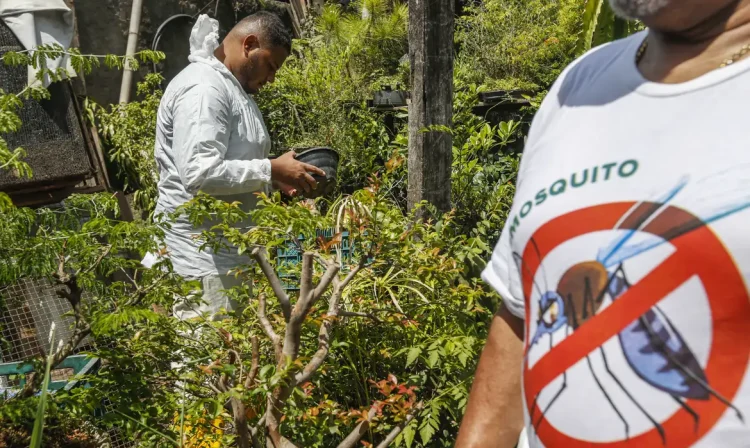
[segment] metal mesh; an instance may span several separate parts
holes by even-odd
[[[72,316],[66,316],[71,310],[69,303],[56,295],[54,285],[47,280],[24,279],[12,285],[0,289],[0,294],[5,305],[0,320],[3,345],[0,349],[0,358],[4,362],[15,362],[22,361],[35,356],[46,355],[49,349],[48,337],[53,321],[55,324],[56,340],[69,340],[72,336],[72,328],[73,320]],[[89,342],[84,340],[82,346]]]
[[[11,173],[0,170],[0,189],[23,187],[27,183],[48,182],[58,179],[81,179],[93,171],[90,164],[68,82],[59,82],[49,86],[51,97],[47,100],[36,101],[32,99],[24,100],[18,114],[23,124],[18,132],[2,135],[10,148],[23,147],[28,153],[25,161],[31,165],[33,172],[32,180],[17,178]],[[7,92],[18,93],[26,87],[28,79],[27,66],[8,66],[0,63],[0,88]],[[19,51],[23,49],[16,37],[4,22],[0,21],[0,57],[9,51]]]
[[[108,440],[111,448],[132,448],[136,446],[136,443],[128,439],[120,430],[116,429],[111,429],[107,431]],[[106,415],[106,413],[112,413],[114,409],[113,405],[109,400],[105,400],[102,404],[102,409]]]
[[[56,340],[69,340],[72,336],[73,317],[68,315],[71,310],[69,303],[55,294],[55,286],[49,280],[40,280],[24,279],[10,286],[0,288],[0,303],[4,303],[4,309],[0,315],[0,327],[4,344],[0,348],[0,362],[19,362],[35,356],[46,355],[49,349],[48,337],[52,322],[55,322]],[[133,448],[135,444],[122,435],[119,430],[113,429],[106,432],[105,446],[112,448]],[[64,368],[51,370],[52,381],[66,380],[74,376],[73,369]],[[5,376],[0,376],[0,387],[18,387],[21,378],[11,379]],[[86,337],[78,349],[91,348],[90,339]],[[113,411],[110,403],[105,402],[102,409],[105,413]]]
[[[133,442],[128,440],[123,436],[119,430],[115,429],[108,430],[107,436],[109,440],[109,444],[110,448],[132,448],[137,445]]]

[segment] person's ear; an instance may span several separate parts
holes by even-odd
[[[251,35],[246,36],[243,42],[243,48],[245,55],[249,55],[253,50],[260,48],[260,43],[257,36],[253,34],[249,34]]]

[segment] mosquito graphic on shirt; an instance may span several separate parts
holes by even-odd
[[[731,195],[712,194],[710,211],[699,217],[668,205],[689,183],[685,177],[674,188],[654,200],[637,203],[621,217],[613,229],[618,235],[607,245],[599,249],[595,259],[579,263],[571,267],[563,274],[554,290],[534,280],[533,287],[538,294],[539,311],[536,330],[529,344],[526,356],[536,344],[541,344],[545,337],[549,337],[549,348],[553,349],[553,334],[563,331],[566,337],[596,315],[606,298],[615,301],[631,287],[623,263],[627,260],[656,248],[680,236],[750,207],[750,198],[744,185],[733,192],[742,195],[740,199]],[[714,389],[695,355],[668,316],[657,305],[628,325],[616,336],[628,365],[640,379],[668,395],[692,416],[697,430],[701,416],[688,404],[687,400],[707,400],[714,397],[733,410],[739,420],[744,421],[744,416],[729,400]],[[623,425],[626,438],[629,438],[630,426],[621,409],[604,386],[591,361],[591,357],[596,351],[600,354],[606,373],[623,393],[651,423],[666,444],[666,435],[661,425],[635,397],[611,368],[603,345],[584,358],[595,383]],[[535,430],[567,387],[567,371],[562,373],[562,384],[542,410],[537,403],[542,390],[535,396],[529,414]],[[525,267],[521,255],[514,253],[514,259],[522,278]],[[636,234],[651,233],[647,239],[634,242]],[[533,238],[529,243],[539,258],[539,251]],[[546,282],[541,258],[542,281]],[[724,199],[724,204],[716,206],[716,201]]]

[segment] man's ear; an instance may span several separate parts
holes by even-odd
[[[243,42],[243,49],[246,54],[248,54],[252,51],[256,49],[260,48],[260,44],[259,40],[257,36],[253,34],[248,34],[250,35],[246,36]]]

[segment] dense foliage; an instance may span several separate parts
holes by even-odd
[[[274,137],[275,152],[320,144],[341,152],[338,198],[314,202],[265,196],[250,216],[258,227],[243,233],[231,225],[248,216],[236,206],[202,195],[180,210],[196,222],[210,218],[217,226],[201,236],[208,246],[230,245],[248,260],[234,272],[243,282],[230,292],[243,306],[243,311],[219,321],[177,321],[168,314],[176,300],[200,301],[197,286],[174,275],[167,260],[149,270],[138,263],[146,252],[163,252],[160,235],[173,216],[152,216],[156,190],[153,145],[156,111],[161,94],[156,75],[139,86],[140,99],[125,106],[87,108],[107,144],[110,161],[144,213],[142,221],[122,222],[112,195],[73,196],[58,208],[24,209],[0,200],[0,282],[7,285],[24,278],[47,278],[70,305],[75,322],[74,337],[32,361],[36,373],[0,407],[0,446],[28,446],[35,422],[45,422],[43,446],[105,446],[107,432],[114,428],[143,446],[260,446],[265,438],[307,446],[452,446],[463,411],[476,363],[497,298],[477,278],[504,223],[514,193],[519,149],[534,108],[495,124],[472,113],[479,92],[491,88],[545,90],[576,53],[583,7],[577,0],[487,0],[469,8],[458,24],[453,128],[442,130],[453,135],[452,211],[429,222],[417,221],[405,207],[408,145],[404,111],[396,111],[393,133],[386,128],[383,115],[367,107],[367,100],[384,85],[408,87],[406,7],[399,1],[361,0],[346,10],[329,4],[293,48],[293,53],[270,87],[256,97]],[[46,376],[40,373],[73,352],[81,339],[89,340],[83,352],[102,360],[99,370],[84,379],[91,386],[37,396]],[[0,134],[15,131],[20,124],[15,113],[21,95],[0,92]],[[0,141],[0,168],[31,176],[21,149],[9,149]],[[274,254],[292,249],[302,254],[278,276]],[[4,58],[6,63],[34,64],[37,56],[24,54]],[[75,54],[81,70],[95,68],[96,59]],[[46,90],[36,87],[20,94],[44,95]],[[107,57],[112,66],[122,66],[122,58]]]
[[[151,213],[155,206],[158,177],[154,155],[154,130],[156,126],[157,111],[162,93],[159,87],[163,78],[157,74],[150,74],[137,85],[137,95],[142,99],[125,104],[112,105],[108,110],[92,102],[87,102],[86,109],[90,121],[97,124],[99,133],[111,149],[108,154],[110,162],[116,167],[117,173],[122,181],[124,190],[133,193],[135,206],[147,213]]]
[[[406,31],[407,13],[405,5],[398,3],[389,8],[387,0],[366,0],[368,14],[363,17],[360,11],[344,12],[336,5],[328,5],[316,21],[312,37],[296,41],[293,53],[277,76],[275,82],[259,95],[258,100],[279,151],[286,149],[320,145],[336,148],[347,162],[341,165],[341,190],[349,193],[365,184],[368,176],[380,168],[389,157],[388,136],[381,116],[367,109],[366,102],[376,90],[387,85],[405,87],[408,64],[399,63],[407,51]]]
[[[583,2],[576,0],[485,0],[469,8],[469,14],[459,20],[457,31],[457,41],[461,47],[458,56],[459,70],[474,82],[501,89],[546,90],[554,81],[566,65],[573,59],[580,30]]]

